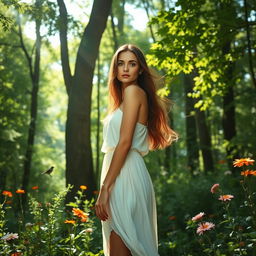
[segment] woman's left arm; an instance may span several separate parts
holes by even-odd
[[[114,151],[111,163],[108,171],[100,191],[95,207],[96,211],[96,215],[102,220],[107,220],[108,216],[107,209],[111,186],[113,185],[124,163],[131,146],[134,132],[138,117],[139,110],[141,103],[141,89],[136,86],[131,85],[124,89],[123,112],[123,116],[120,129],[120,134],[119,141]]]

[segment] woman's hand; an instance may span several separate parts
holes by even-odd
[[[108,189],[103,186],[105,185],[103,185],[100,190],[98,198],[96,202],[95,207],[97,217],[103,221],[107,220],[109,216],[108,215],[108,209],[109,197],[109,193]]]

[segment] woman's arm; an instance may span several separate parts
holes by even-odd
[[[134,132],[136,124],[138,119],[138,115],[141,103],[142,91],[138,86],[131,85],[126,87],[124,91],[123,110],[123,116],[120,129],[120,134],[119,141],[114,151],[111,163],[108,171],[102,186],[100,190],[99,196],[95,206],[97,216],[103,221],[108,218],[107,208],[109,195],[111,186],[113,185],[124,163],[131,146]]]

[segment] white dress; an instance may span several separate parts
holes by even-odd
[[[109,250],[110,234],[112,230],[116,232],[131,252],[133,256],[158,256],[157,218],[155,196],[152,182],[143,158],[148,152],[148,135],[147,126],[137,122],[135,129],[131,149],[128,154],[124,164],[111,189],[109,205],[110,218],[106,221],[102,221],[103,248],[105,256],[110,256]],[[121,122],[123,112],[118,108],[104,119],[103,136],[103,143],[101,151],[105,153],[102,168],[100,185],[102,185],[110,165],[114,150],[119,140]]]

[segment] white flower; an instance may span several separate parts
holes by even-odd
[[[92,233],[93,231],[93,229],[92,228],[89,228],[85,229],[85,232],[88,233]]]
[[[18,234],[16,233],[9,233],[9,232],[0,239],[7,241],[14,239],[17,239],[18,238]]]

